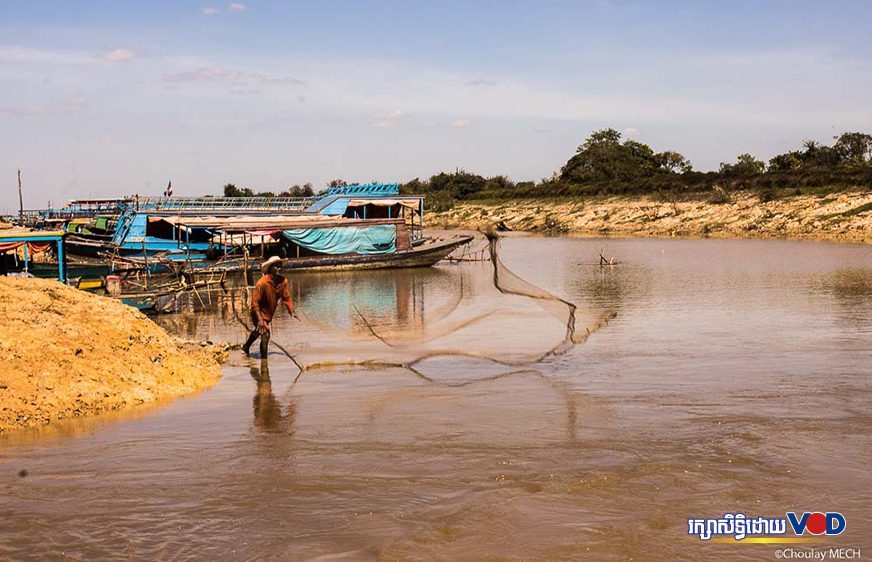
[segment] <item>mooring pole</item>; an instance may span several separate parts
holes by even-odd
[[[18,169],[18,181],[19,201],[20,205],[19,220],[19,226],[23,226],[24,209],[23,208],[23,197],[21,175],[21,171],[22,170]]]

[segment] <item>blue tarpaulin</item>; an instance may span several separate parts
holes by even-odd
[[[330,254],[386,254],[396,252],[396,225],[374,225],[365,227],[350,226],[294,229],[283,231],[284,237],[304,248],[321,253]]]

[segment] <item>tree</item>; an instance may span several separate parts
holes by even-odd
[[[803,168],[803,162],[802,153],[796,151],[792,151],[787,153],[778,155],[769,160],[768,171],[779,172],[795,171]]]
[[[224,186],[224,197],[252,197],[254,194],[250,188],[245,188],[241,189],[237,188],[234,184],[229,183]]]
[[[862,165],[868,163],[872,158],[872,135],[856,132],[844,133],[837,138],[833,148],[842,163],[850,165]]]
[[[761,173],[765,171],[766,165],[763,161],[758,160],[748,153],[744,153],[737,157],[737,163],[734,164],[720,163],[720,172],[724,174],[739,175],[753,175]]]
[[[487,179],[483,188],[488,191],[500,191],[513,189],[516,185],[510,179],[505,176],[499,175]]]
[[[618,179],[620,172],[621,161],[625,159],[620,146],[621,133],[610,128],[599,131],[594,131],[582,145],[578,147],[577,152],[561,169],[561,179],[574,183],[583,183]]]
[[[658,171],[660,165],[653,151],[648,145],[632,140],[621,143],[621,133],[614,129],[610,128],[593,132],[579,148],[577,152],[561,169],[560,180],[570,183],[584,183],[608,181],[628,181],[653,175]]]
[[[421,194],[429,191],[429,182],[423,182],[417,177],[400,185],[400,193],[405,194]]]
[[[803,147],[806,153],[812,153],[820,148],[820,143],[814,140],[810,139],[805,139],[803,142]]]
[[[578,148],[578,152],[580,152],[595,145],[602,144],[619,144],[621,139],[621,133],[616,130],[611,128],[607,128],[599,131],[594,131],[588,138],[585,143]]]
[[[692,171],[692,165],[690,161],[681,154],[675,151],[664,151],[654,155],[655,160],[658,164],[659,168],[670,173],[686,173]]]
[[[837,152],[832,148],[821,144],[813,140],[806,140],[803,142],[804,152],[799,153],[802,163],[802,168],[835,168],[840,162],[840,158]]]
[[[482,176],[470,173],[463,170],[459,170],[452,174],[441,173],[430,178],[429,182],[430,192],[447,192],[459,199],[463,199],[468,198],[480,191],[484,188],[486,181]]]
[[[310,197],[314,195],[314,192],[311,183],[307,183],[302,186],[296,184],[291,187],[285,191],[279,194],[279,196],[284,197]]]

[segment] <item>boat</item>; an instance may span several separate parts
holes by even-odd
[[[253,268],[263,260],[275,255],[284,258],[287,269],[320,269],[327,270],[376,269],[396,267],[420,267],[434,265],[458,247],[471,241],[471,236],[457,235],[446,238],[414,238],[408,224],[401,218],[364,219],[317,215],[300,216],[166,217],[158,220],[167,224],[164,228],[172,228],[188,233],[202,230],[213,233],[212,245],[222,248],[227,255],[212,262],[185,261],[176,264],[189,271],[234,271],[247,267]],[[146,258],[134,258],[139,263],[145,263]]]
[[[274,197],[192,197],[188,198],[144,197],[104,200],[72,201],[65,210],[40,212],[39,217],[53,224],[64,224],[65,231],[60,232],[58,250],[75,257],[57,259],[55,266],[59,279],[72,278],[84,286],[94,285],[108,274],[129,272],[178,278],[183,275],[221,273],[253,269],[265,259],[276,255],[285,259],[287,269],[348,270],[431,266],[449,255],[456,248],[471,241],[470,235],[434,239],[424,235],[424,196],[399,195],[399,184],[373,184],[334,187],[308,198]],[[64,264],[71,264],[78,261],[74,272],[64,272]],[[54,274],[54,267],[48,266],[43,274]],[[113,225],[111,237],[104,234]]]
[[[68,234],[66,244],[71,254],[89,257],[98,257],[105,254],[148,259],[161,254],[162,259],[189,262],[212,261],[240,248],[238,244],[227,245],[225,239],[216,236],[220,231],[214,220],[247,217],[250,225],[268,225],[276,219],[310,217],[356,220],[403,219],[407,224],[413,245],[423,240],[423,196],[399,194],[399,184],[371,183],[330,188],[314,197],[138,197],[112,201],[119,210],[118,218],[101,222],[101,226],[116,225],[110,238],[81,231]],[[105,206],[95,207],[92,201],[72,201],[68,206],[81,215],[82,209],[99,208],[106,215]],[[251,244],[264,244],[261,239],[249,238]],[[196,222],[193,218],[208,218],[212,220]],[[61,218],[74,214],[67,211]]]
[[[338,255],[326,255],[296,258],[290,258],[285,261],[283,268],[287,270],[309,270],[332,271],[371,269],[426,267],[434,265],[446,257],[459,247],[472,241],[474,237],[467,235],[455,235],[445,239],[429,239],[408,249],[387,254],[369,255],[346,254]]]
[[[156,298],[151,295],[140,295],[136,296],[119,297],[119,300],[126,305],[133,307],[142,312],[155,312],[157,308]]]

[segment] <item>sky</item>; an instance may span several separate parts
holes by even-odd
[[[831,144],[833,136],[846,131],[872,132],[872,1],[642,1],[393,0],[219,1],[0,0],[0,210],[18,210],[16,170],[22,169],[25,208],[39,208],[76,198],[160,194],[171,180],[175,195],[220,194],[225,183],[276,191],[307,182],[319,188],[335,177],[351,181],[402,181],[460,168],[487,176],[502,174],[518,181],[552,176],[593,130],[611,127],[658,150],[678,150],[699,170],[711,170],[747,151],[763,159],[799,147],[805,138]]]

